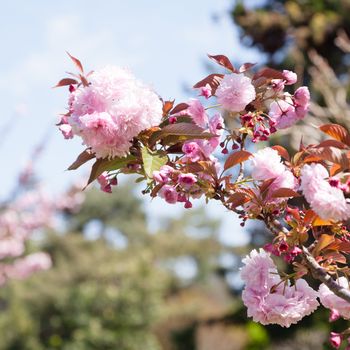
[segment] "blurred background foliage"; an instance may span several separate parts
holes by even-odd
[[[165,219],[154,228],[147,217],[143,201],[132,191],[133,185],[120,185],[111,196],[94,189],[88,191],[83,206],[78,213],[67,212],[62,219],[60,230],[47,232],[43,244],[54,260],[52,269],[35,275],[26,281],[12,281],[0,290],[0,350],[107,350],[111,349],[126,350],[299,350],[330,349],[327,339],[330,328],[327,311],[320,310],[297,325],[286,329],[275,326],[264,327],[249,320],[239,297],[241,285],[237,277],[241,256],[257,245],[261,246],[266,238],[266,232],[258,227],[250,233],[251,243],[244,247],[227,247],[218,240],[219,223],[207,218],[202,210],[188,212],[177,218]],[[287,131],[281,139],[271,142],[283,142],[289,149],[298,147],[301,133],[305,133],[305,140],[316,140],[320,137],[312,126],[331,121],[350,126],[348,99],[350,82],[348,77],[350,44],[348,37],[350,30],[350,1],[295,0],[291,1],[266,0],[252,8],[250,1],[235,1],[232,5],[232,21],[239,27],[244,44],[259,48],[266,58],[266,64],[295,70],[301,78],[301,82],[310,85],[314,101],[305,123]],[[347,327],[342,320],[331,325],[334,331]]]

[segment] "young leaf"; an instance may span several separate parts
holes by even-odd
[[[218,74],[214,73],[209,75],[205,78],[197,83],[192,87],[197,88],[205,87],[207,84],[211,87],[212,91],[212,95],[215,95],[215,93],[221,81],[224,76],[223,74]]]
[[[81,153],[73,163],[69,166],[67,170],[73,170],[77,169],[82,165],[92,159],[95,158],[95,154],[89,149],[86,149]]]
[[[320,125],[319,129],[328,135],[337,140],[341,142],[342,142],[348,146],[350,146],[350,135],[349,133],[344,127],[337,124],[325,124],[321,126]]]
[[[248,70],[252,67],[256,65],[256,63],[244,63],[244,64],[240,66],[239,71],[241,73],[242,73]]]
[[[167,163],[168,159],[166,156],[155,153],[151,153],[145,146],[141,151],[144,171],[148,178],[153,178],[153,173],[154,171],[158,171],[161,167]]]
[[[225,171],[230,168],[249,159],[252,155],[250,152],[243,150],[230,154],[229,156],[226,160],[224,165],[224,169]]]
[[[254,75],[253,80],[256,80],[262,77],[269,79],[284,79],[283,73],[274,69],[270,68],[263,68]]]
[[[250,198],[246,195],[242,193],[236,192],[231,195],[230,196],[228,200],[228,204],[229,202],[233,208],[235,208],[242,205],[250,200]]]
[[[208,57],[213,60],[220,65],[224,67],[232,72],[235,72],[236,70],[233,66],[229,59],[224,55],[209,55],[208,53]]]
[[[300,197],[300,195],[296,192],[289,188],[280,188],[273,192],[272,197],[275,198],[287,198],[296,197]]]
[[[185,123],[179,122],[181,123],[170,124],[166,125],[161,131],[153,133],[149,140],[150,145],[154,145],[157,140],[164,139],[169,136],[176,137],[171,140],[171,143],[175,143],[180,141],[184,141],[189,139],[208,138],[214,135],[207,132],[203,129],[196,125],[191,123]]]
[[[334,240],[334,236],[326,234],[322,234],[318,240],[313,253],[316,256],[325,248],[331,244]]]
[[[61,79],[54,87],[54,88],[59,87],[71,85],[78,84],[78,81],[74,79],[70,78],[63,78],[65,79]]]
[[[67,53],[68,55],[72,60],[78,69],[83,75],[84,72],[83,67],[80,61],[81,60],[79,60],[73,56],[68,52]]]
[[[275,150],[279,153],[280,156],[288,161],[290,161],[290,157],[288,151],[283,147],[279,145],[275,145],[275,146],[270,147]]]
[[[188,108],[190,106],[186,103],[179,103],[179,105],[178,103],[170,113],[170,115],[172,115],[180,112]]]
[[[173,107],[174,103],[175,100],[171,101],[164,101],[163,104],[163,117],[167,115]]]

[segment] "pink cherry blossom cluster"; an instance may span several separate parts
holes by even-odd
[[[35,272],[49,269],[52,263],[49,255],[43,252],[27,253],[27,244],[34,234],[54,225],[56,216],[67,211],[72,212],[76,211],[82,203],[85,197],[79,186],[72,186],[69,190],[62,195],[56,198],[49,197],[42,187],[36,187],[24,192],[11,202],[5,204],[0,214],[0,285],[4,284],[8,279],[25,279]]]
[[[151,89],[140,82],[127,70],[120,68],[109,66],[89,74],[89,82],[86,86],[82,85],[75,87],[70,85],[69,112],[60,119],[59,127],[65,138],[71,138],[76,135],[81,137],[84,144],[91,148],[98,158],[121,156],[127,154],[133,139],[143,130],[159,124],[162,117],[162,104],[159,98]]]
[[[283,146],[261,147],[256,153],[251,153],[252,143],[267,141],[279,130],[291,127],[306,116],[310,103],[310,92],[304,85],[289,93],[297,80],[297,74],[287,70],[280,72],[268,67],[252,72],[253,64],[246,63],[237,70],[225,55],[208,56],[228,71],[224,74],[212,73],[193,86],[204,99],[194,98],[174,106],[174,101],[162,101],[156,94],[139,82],[126,70],[110,67],[85,76],[80,61],[73,59],[81,74],[75,76],[78,80],[67,78],[60,81],[58,86],[70,85],[69,112],[61,118],[60,128],[65,137],[80,136],[87,148],[72,165],[74,169],[91,159],[96,158],[88,181],[98,180],[102,191],[111,192],[119,173],[139,175],[137,181],[147,180],[143,193],[161,197],[169,204],[183,203],[186,208],[191,208],[193,199],[203,197],[220,201],[226,209],[238,214],[243,226],[248,219],[257,219],[264,222],[273,235],[272,241],[259,251],[254,251],[243,261],[242,278],[246,284],[242,299],[248,308],[248,315],[261,324],[279,324],[287,328],[318,308],[318,295],[323,306],[332,309],[332,317],[349,318],[347,307],[350,300],[350,290],[345,286],[339,295],[339,284],[344,284],[342,277],[337,281],[332,277],[336,272],[349,279],[350,272],[342,267],[347,261],[347,256],[350,252],[350,174],[350,131],[337,124],[323,124],[318,129],[332,138],[315,145],[300,144],[299,150],[292,156]],[[279,275],[269,253],[283,258],[294,271],[289,275]],[[324,284],[315,292],[302,277],[310,273]],[[331,339],[333,345],[346,336],[335,332]],[[204,102],[215,100],[216,104],[206,107]],[[221,148],[222,156],[215,153]]]
[[[349,180],[348,179],[345,186],[336,187],[327,179],[330,177],[328,171],[323,165],[314,163],[309,165],[305,164],[301,170],[301,181],[300,188],[302,191],[304,196],[309,203],[311,207],[321,218],[333,220],[335,221],[346,220],[350,218],[350,199],[345,198],[344,194],[348,189]],[[339,178],[337,182],[338,185],[340,183]],[[335,182],[333,178],[333,183]]]
[[[298,322],[304,317],[315,311],[319,305],[317,299],[318,293],[311,288],[304,279],[298,279],[292,287],[287,280],[282,280],[278,274],[277,269],[269,254],[260,249],[259,251],[253,250],[243,261],[244,265],[241,270],[241,278],[245,283],[245,287],[242,294],[242,299],[248,310],[248,316],[253,318],[254,321],[259,322],[264,325],[273,324],[277,324],[283,327],[287,327]]]

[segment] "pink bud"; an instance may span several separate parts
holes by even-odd
[[[341,334],[335,332],[331,332],[330,335],[330,339],[329,339],[332,346],[336,349],[338,349],[340,346],[342,341],[342,337]]]
[[[192,203],[190,201],[186,201],[184,207],[184,208],[188,209],[192,208]]]
[[[291,85],[296,83],[297,81],[297,74],[292,71],[287,70],[283,70],[283,75],[285,82],[286,85]]]
[[[329,322],[333,322],[340,318],[340,314],[338,310],[334,309],[331,309],[330,315],[329,318]]]

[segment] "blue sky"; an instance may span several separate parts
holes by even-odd
[[[0,198],[8,194],[14,183],[19,170],[28,159],[34,146],[45,137],[48,141],[45,151],[36,167],[41,178],[50,191],[57,191],[80,177],[79,172],[64,172],[66,168],[83,148],[78,140],[65,141],[54,126],[58,114],[66,110],[67,90],[50,88],[68,71],[74,69],[65,52],[68,51],[80,59],[88,70],[111,64],[129,67],[137,77],[151,85],[165,99],[186,100],[189,96],[184,89],[202,78],[206,73],[206,54],[226,54],[236,62],[257,61],[257,52],[240,47],[238,34],[227,14],[233,2],[225,0],[178,1],[144,0],[125,1],[115,0],[97,2],[89,0],[34,1],[4,0],[0,2],[2,8],[0,38],[2,53],[0,57],[0,99],[2,107],[0,119],[0,155],[2,160]],[[230,231],[228,240],[232,243],[242,243],[244,239],[238,232],[241,228],[231,214],[223,215],[224,231]],[[154,201],[146,205],[151,214],[165,207]],[[223,210],[212,205],[210,212],[219,215]],[[87,172],[86,168],[80,171],[81,176]]]

